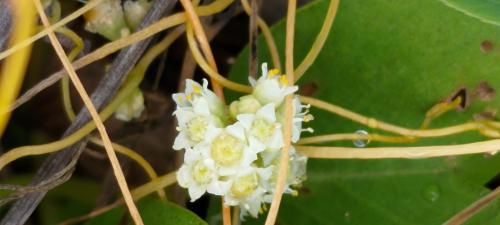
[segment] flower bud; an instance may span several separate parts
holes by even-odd
[[[98,5],[83,15],[86,21],[85,29],[89,31],[94,33],[98,33],[110,40],[113,41],[125,36],[129,35],[130,31],[126,24],[124,17],[122,8],[120,0],[104,0]]]
[[[136,119],[140,117],[145,108],[143,95],[140,89],[136,88],[130,96],[120,105],[115,113],[115,117],[120,120],[125,121],[129,121],[133,119]]]
[[[242,114],[252,114],[258,111],[262,106],[258,100],[252,95],[247,95],[239,98],[239,101],[235,101],[230,104],[230,113],[233,118],[236,118],[237,115]]]
[[[126,21],[130,29],[134,31],[140,23],[148,11],[151,7],[151,2],[144,0],[135,1],[127,0],[123,5],[125,16]]]

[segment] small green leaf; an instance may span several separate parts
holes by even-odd
[[[485,22],[493,24],[500,26],[500,0],[440,0],[445,4],[468,15],[479,19]]]
[[[138,204],[138,208],[145,225],[205,225],[207,223],[190,211],[172,203],[150,198],[142,199]],[[96,217],[86,222],[85,225],[109,225],[118,224],[124,215],[125,211],[124,207],[120,207],[111,211]]]
[[[206,222],[201,219],[196,215],[192,212],[175,204],[169,202],[165,202],[157,199],[145,199],[139,204],[139,208],[145,224],[152,225],[206,225]]]

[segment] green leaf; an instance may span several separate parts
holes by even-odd
[[[496,89],[500,88],[500,50],[494,46],[500,44],[500,29],[496,26],[480,22],[446,6],[435,0],[408,1],[404,0],[341,0],[339,10],[330,36],[316,61],[300,81],[299,85],[317,86],[313,97],[325,100],[367,116],[406,127],[419,128],[428,109],[460,88],[467,87],[469,94],[473,95],[476,85],[484,81]],[[500,156],[479,155],[428,159],[344,160],[309,160],[308,178],[299,197],[285,197],[280,210],[278,224],[440,224],[491,190],[484,185],[500,171]],[[304,58],[321,26],[329,1],[316,1],[298,10],[296,26],[295,61],[296,66]],[[312,109],[315,120],[306,126],[312,126],[318,134],[354,132],[362,128],[370,133],[379,132],[332,114]],[[500,97],[489,101],[475,101],[463,112],[451,111],[434,121],[432,127],[441,127],[463,123],[472,120],[473,115],[488,109],[497,110],[500,105]],[[398,144],[402,146],[456,144],[484,140],[476,131],[446,137],[423,139],[411,144]],[[468,224],[500,224],[498,210],[500,204],[498,200],[474,217]],[[234,80],[246,83],[248,49],[238,57],[230,76]],[[272,29],[280,52],[284,52],[285,34],[284,23],[280,22]],[[260,62],[271,61],[260,38]],[[353,146],[351,141],[328,143],[337,146]],[[368,147],[394,145],[371,142]],[[248,219],[246,224],[263,224],[259,221]],[[485,48],[484,43],[488,43],[489,48]]]
[[[205,225],[207,223],[190,211],[172,203],[150,198],[142,199],[138,204],[138,208],[145,225]],[[109,225],[118,224],[126,213],[124,207],[120,207],[111,211],[96,217],[86,222],[85,225]]]
[[[479,19],[485,22],[493,24],[500,26],[500,0],[440,0],[445,4],[468,15]]]

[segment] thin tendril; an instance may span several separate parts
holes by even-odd
[[[430,146],[412,147],[385,147],[363,148],[335,147],[313,146],[295,146],[298,152],[308,157],[313,158],[340,159],[350,159],[354,158],[359,159],[371,159],[394,158],[408,158],[412,159],[417,158],[427,158],[447,156],[483,153],[488,153],[495,154],[500,148],[500,140],[498,139],[457,145]]]
[[[295,81],[299,80],[302,76],[313,63],[320,52],[327,38],[332,26],[338,8],[339,0],[330,0],[330,2],[326,16],[321,29],[314,42],[310,50],[306,56],[300,64],[295,71]]]
[[[294,95],[290,94],[286,97],[285,104],[285,116],[283,130],[283,139],[284,145],[281,151],[279,168],[275,191],[269,211],[266,220],[265,225],[273,225],[275,224],[283,193],[286,180],[288,174],[289,154],[289,149],[291,146],[291,134],[293,119],[293,107],[292,103]],[[296,0],[288,0],[288,6],[286,28],[285,59],[285,67],[286,77],[291,84],[289,85],[293,85],[294,77],[293,55],[295,22]]]

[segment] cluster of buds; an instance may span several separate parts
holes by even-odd
[[[104,0],[98,5],[83,15],[86,21],[85,29],[91,32],[100,34],[110,40],[115,40],[128,35],[135,30],[151,6],[151,3],[147,0],[141,0],[135,1],[127,0],[122,4],[121,0]]]
[[[253,93],[241,97],[227,106],[209,89],[207,80],[203,80],[203,86],[191,80],[187,80],[185,92],[174,94],[173,98],[177,105],[174,114],[178,121],[178,135],[175,140],[173,148],[177,150],[185,149],[184,162],[177,174],[177,179],[180,186],[187,188],[192,202],[199,198],[206,192],[224,197],[225,205],[240,206],[241,210],[241,217],[249,214],[255,217],[264,209],[266,203],[270,203],[275,192],[275,188],[278,176],[278,170],[283,146],[284,100],[286,96],[297,91],[298,87],[289,85],[285,76],[279,74],[278,69],[267,71],[267,64],[262,64],[262,76],[257,80],[250,78],[253,89]],[[298,154],[293,147],[289,150],[289,169],[284,192],[293,195],[298,194],[294,188],[299,187],[306,176],[306,157]],[[311,131],[311,129],[302,129],[302,122],[306,122],[313,118],[308,112],[308,106],[301,105],[296,96],[293,102],[294,110],[292,137],[292,142],[297,142],[302,131]]]

